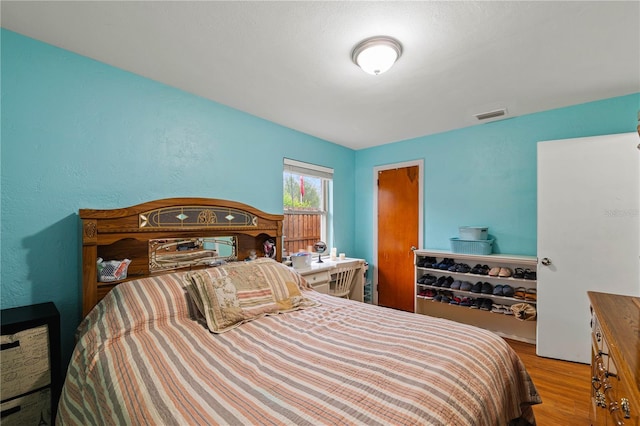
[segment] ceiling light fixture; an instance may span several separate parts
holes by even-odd
[[[361,42],[353,49],[352,56],[352,61],[368,74],[377,75],[383,73],[390,69],[397,60],[402,55],[402,47],[400,43],[393,38],[385,36],[377,36],[366,39]]]

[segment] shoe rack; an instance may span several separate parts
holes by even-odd
[[[415,288],[415,309],[416,313],[434,316],[472,325],[489,330],[503,337],[534,344],[536,343],[536,320],[519,320],[510,307],[515,304],[526,303],[537,309],[537,283],[536,279],[537,257],[500,254],[483,255],[461,254],[446,251],[418,249],[414,250]],[[431,263],[430,258],[441,264],[446,259],[450,259],[451,265],[468,265],[469,271],[460,266],[459,271],[421,265]],[[509,286],[513,291],[513,295],[503,295],[498,289],[494,295],[495,286]],[[488,267],[484,271],[498,274],[497,276],[483,275],[483,268],[474,270],[475,266]],[[437,280],[433,283],[417,282],[428,275],[427,282]],[[525,276],[520,277],[516,272],[528,271]],[[460,301],[473,302],[470,306],[466,303],[461,306]],[[488,302],[476,304],[479,298]],[[486,292],[477,292],[482,286]]]

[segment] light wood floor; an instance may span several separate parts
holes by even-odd
[[[568,425],[575,426],[590,425],[589,415],[590,407],[590,365],[561,361],[537,356],[534,345],[511,340],[507,340],[523,361],[542,399],[543,403],[533,407],[538,426],[555,426]]]

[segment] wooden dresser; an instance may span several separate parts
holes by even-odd
[[[640,426],[640,298],[595,292],[588,292],[591,305],[592,353],[591,424],[595,426],[608,425],[623,425]]]

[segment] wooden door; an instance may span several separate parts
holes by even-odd
[[[623,134],[543,142],[538,143],[538,207],[537,246],[539,262],[537,277],[537,353],[541,356],[583,363],[590,363],[590,315],[587,291],[594,291],[640,296],[639,256],[640,252],[640,221],[638,216],[640,183],[640,153],[636,147],[640,141],[635,133]]]
[[[378,240],[377,245],[378,305],[414,312],[415,295],[413,247],[418,247],[419,239],[419,166],[411,166],[396,169],[382,170],[378,172]]]

